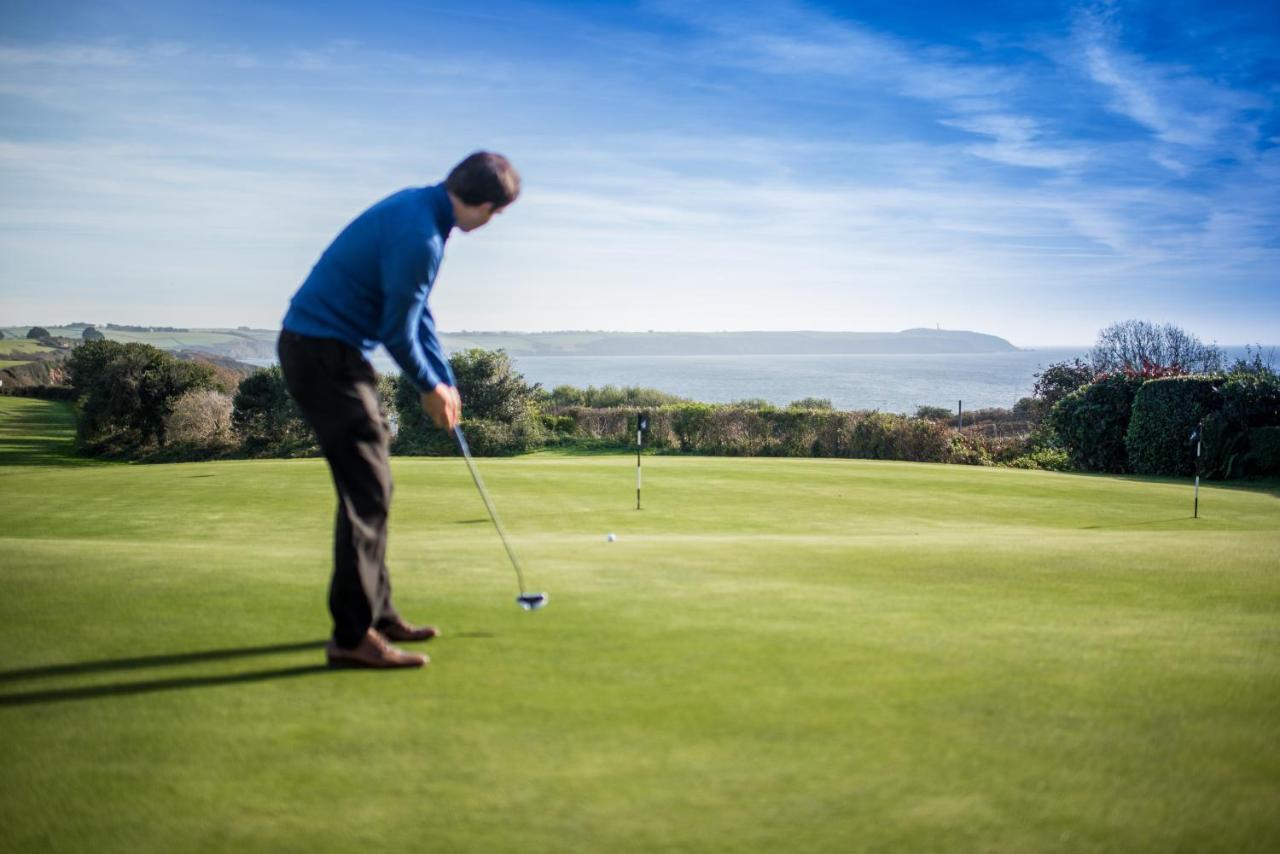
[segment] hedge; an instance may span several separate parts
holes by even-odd
[[[1120,473],[1130,470],[1125,440],[1129,425],[1135,395],[1146,380],[1121,374],[1113,374],[1075,391],[1060,400],[1050,412],[1048,423],[1072,468],[1093,471]]]
[[[1280,427],[1274,426],[1255,428],[1249,434],[1249,440],[1251,448],[1248,459],[1250,473],[1264,475],[1280,475]]]
[[[1223,381],[1223,377],[1201,376],[1179,376],[1150,380],[1138,390],[1134,399],[1131,418],[1125,437],[1129,466],[1135,473],[1148,475],[1190,476],[1196,472],[1195,445],[1189,438],[1205,417],[1221,407],[1221,397],[1218,390]]]

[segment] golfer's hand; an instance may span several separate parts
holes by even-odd
[[[457,389],[442,383],[437,385],[430,391],[421,393],[421,403],[423,410],[437,427],[452,432],[457,426],[460,420],[462,405]]]

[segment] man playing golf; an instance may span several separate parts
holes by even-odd
[[[439,636],[436,627],[412,627],[394,608],[385,560],[388,510],[392,492],[389,464],[389,427],[380,411],[376,373],[362,354],[381,342],[420,391],[422,408],[438,427],[453,431],[460,419],[461,402],[451,368],[438,338],[427,301],[442,260],[445,242],[454,226],[465,233],[481,227],[518,197],[521,178],[505,157],[480,151],[460,162],[440,185],[402,190],[375,204],[344,228],[325,251],[291,301],[277,348],[287,388],[316,434],[330,468],[338,498],[329,604],[335,628],[325,655],[332,666],[419,667],[428,657],[399,650],[387,641],[417,641]]]

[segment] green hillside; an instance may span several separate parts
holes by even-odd
[[[447,350],[454,351],[476,347],[490,350],[503,349],[516,356],[610,355],[614,356],[679,355],[993,353],[1017,350],[1005,339],[980,333],[946,330],[913,329],[889,333],[831,332],[723,332],[715,333],[578,331],[535,333],[503,332],[472,332],[442,333],[441,338]],[[195,329],[147,331],[99,326],[98,330],[111,340],[143,342],[164,349],[198,350],[237,359],[274,359],[277,331],[249,329]],[[47,328],[52,335],[80,339],[84,325]],[[27,333],[27,327],[5,327],[5,335],[19,338]],[[0,340],[0,354],[7,342]]]

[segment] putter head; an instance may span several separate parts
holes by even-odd
[[[547,593],[543,592],[537,593],[523,593],[517,597],[517,604],[523,609],[527,611],[539,610],[547,604],[549,597]]]

